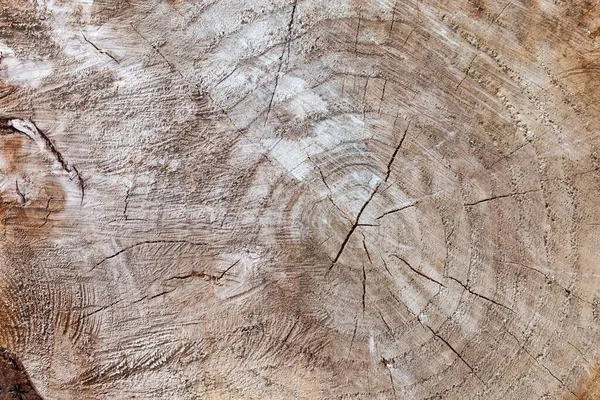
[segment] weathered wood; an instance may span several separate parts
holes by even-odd
[[[595,399],[599,397],[600,217],[598,148],[600,123],[600,5],[595,1],[507,0],[361,0],[59,0],[0,1],[0,146],[1,152],[0,345],[19,356],[39,393],[47,399],[346,398],[415,399]]]
[[[21,362],[15,356],[5,349],[0,349],[0,399],[5,400],[39,400],[41,398],[33,386]]]

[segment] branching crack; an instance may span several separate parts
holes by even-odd
[[[410,126],[410,121],[409,121],[402,137],[391,157],[387,165],[387,171],[384,180],[378,182],[368,198],[359,211],[355,220],[339,249],[328,270],[328,274],[337,263],[351,237],[356,229],[360,224],[360,219],[363,213],[382,185],[386,184],[391,174],[391,169],[399,151],[407,135],[408,130]]]
[[[4,120],[4,125],[8,127],[13,131],[23,133],[31,139],[35,141],[35,137],[38,136],[42,139],[45,145],[54,156],[63,169],[69,176],[72,181],[73,177],[70,175],[74,173],[81,192],[81,202],[82,204],[85,194],[85,182],[82,176],[76,167],[67,162],[61,152],[59,152],[52,141],[43,131],[39,129],[35,122],[28,120],[15,119]]]
[[[352,235],[356,229],[359,223],[360,218],[362,214],[379,189],[381,182],[379,182],[371,193],[368,199],[363,205],[360,210],[350,230],[346,236],[331,265],[329,271],[333,268],[339,259]]]
[[[466,285],[457,279],[451,276],[446,277],[456,282],[463,287],[466,291],[475,296],[485,300],[495,305],[503,308],[512,312],[513,313],[517,313],[509,307],[506,306],[490,298],[473,291]]]

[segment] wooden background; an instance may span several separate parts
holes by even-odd
[[[595,0],[170,0],[0,0],[0,345],[20,359],[40,395],[52,399],[600,399],[600,134],[600,4]],[[10,390],[12,375],[0,369],[2,399],[25,398]]]

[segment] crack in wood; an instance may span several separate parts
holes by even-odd
[[[447,276],[447,278],[456,282],[461,286],[469,293],[475,296],[485,300],[497,306],[501,307],[510,311],[511,312],[517,314],[514,310],[509,307],[502,304],[486,296],[485,296],[473,291],[470,287],[462,283],[462,282],[455,278],[451,276]]]
[[[377,217],[374,219],[378,220],[391,214],[393,214],[404,210],[416,206],[418,202],[414,202],[405,206],[388,211]]]
[[[155,244],[176,244],[178,243],[183,244],[187,244],[197,246],[204,246],[207,244],[197,242],[193,242],[188,240],[147,240],[126,247],[116,252],[111,255],[104,258],[93,266],[90,270],[90,272],[105,262],[122,254],[128,251],[137,247],[146,245]]]
[[[97,51],[101,54],[105,55],[112,59],[112,60],[118,64],[119,64],[119,61],[109,52],[105,50],[100,48],[95,44],[88,39],[82,31],[82,36],[85,41],[89,44]]]
[[[386,174],[384,180],[378,182],[368,198],[359,211],[355,220],[351,228],[345,238],[340,247],[327,272],[328,274],[337,263],[345,248],[352,235],[359,225],[359,222],[362,215],[371,201],[377,193],[380,187],[387,182],[390,176],[392,166],[402,145],[403,144],[410,126],[410,119],[409,121],[403,135],[395,149],[387,165]]]
[[[475,371],[475,370],[463,357],[450,343],[430,327],[429,325],[425,324],[419,319],[420,324],[428,329],[434,336],[434,337],[438,339],[446,345],[446,347],[450,349],[469,369],[474,376],[485,386],[486,386],[485,382],[479,376]]]
[[[440,286],[445,287],[446,287],[444,284],[433,278],[432,278],[418,270],[411,266],[405,259],[401,257],[396,254],[392,254],[393,257],[395,257],[404,263],[410,269],[415,273],[420,276]]]
[[[520,348],[522,350],[539,366],[541,367],[561,385],[565,389],[574,396],[577,400],[583,400],[574,392],[559,378],[547,367],[535,357],[524,347],[524,342],[523,345],[511,331],[505,330],[516,341]]]
[[[289,60],[290,43],[293,31],[293,26],[297,5],[298,0],[294,0],[292,7],[291,16],[288,25],[287,33],[282,52],[279,58],[279,62],[277,71],[275,77],[275,81],[271,96],[268,105],[268,107],[265,119],[265,126],[268,121],[271,111],[274,99],[279,83],[280,76],[284,62],[284,59],[287,49],[288,53],[288,63]]]
[[[480,200],[470,203],[464,203],[463,205],[467,207],[471,207],[474,206],[499,199],[525,195],[527,194],[541,191],[543,189],[531,189],[533,190],[528,190],[523,192],[519,192],[502,195],[494,196]]]
[[[62,153],[58,150],[49,136],[40,129],[39,128],[34,121],[15,118],[4,118],[1,124],[16,132],[19,132],[27,136],[34,141],[36,136],[40,137],[44,143],[44,144],[56,159],[62,168],[68,175],[71,180],[74,178],[70,175],[74,173],[79,188],[81,193],[81,199],[80,204],[82,204],[85,196],[85,181],[76,166],[72,165],[66,161]]]
[[[15,182],[16,192],[21,200],[21,203],[24,204],[28,201],[27,200],[24,193],[20,190],[17,179]]]

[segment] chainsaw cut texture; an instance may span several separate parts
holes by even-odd
[[[600,179],[600,6],[596,1],[506,0],[360,0],[58,0],[0,1],[0,345],[20,359],[14,380],[29,375],[38,392],[46,399],[574,399],[595,399],[599,396],[600,324]]]

